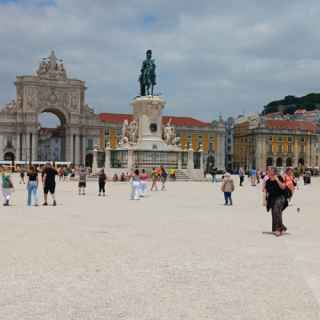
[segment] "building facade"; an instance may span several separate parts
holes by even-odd
[[[223,171],[225,167],[225,127],[223,121],[217,121],[213,123],[204,122],[200,120],[189,117],[163,116],[162,119],[162,127],[169,123],[174,126],[179,145],[182,149],[187,150],[190,148],[195,152],[200,149],[203,150],[204,160],[210,155],[214,160],[214,166]],[[104,123],[104,138],[107,145],[110,145],[111,148],[116,149],[120,141],[122,132],[123,123],[126,121],[130,123],[134,117],[130,114],[102,113],[99,116],[100,120]]]
[[[0,112],[0,160],[16,160],[29,162],[39,160],[39,153],[40,155],[39,145],[42,141],[40,134],[39,115],[45,112],[54,113],[61,121],[60,133],[62,141],[61,146],[62,150],[59,153],[59,161],[67,161],[76,164],[84,164],[87,157],[93,152],[90,148],[91,142],[94,145],[100,142],[99,136],[102,125],[98,117],[93,111],[85,102],[85,82],[80,80],[69,78],[62,62],[56,58],[55,53],[52,51],[50,56],[42,61],[34,75],[22,76],[17,76],[15,84],[16,88],[16,99],[5,106]],[[46,158],[46,161],[55,159]]]
[[[263,170],[269,165],[280,167],[297,167],[301,166],[308,167],[319,167],[319,138],[317,132],[317,124],[310,122],[297,120],[273,119],[258,115],[254,115],[247,117],[243,117],[236,120],[234,127],[234,166],[236,170],[242,167],[246,170],[253,168]]]

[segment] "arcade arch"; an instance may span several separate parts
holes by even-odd
[[[66,157],[66,117],[62,112],[57,109],[45,109],[38,114],[38,141],[37,156],[37,160],[42,161],[65,161]]]

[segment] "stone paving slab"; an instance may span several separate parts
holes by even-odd
[[[136,320],[215,319],[271,320],[320,319],[320,236],[318,229],[320,218],[316,200],[320,181],[315,179],[311,186],[301,187],[284,216],[290,234],[279,239],[270,235],[271,219],[261,206],[260,187],[246,186],[235,191],[233,207],[224,207],[220,185],[204,182],[169,182],[167,191],[149,193],[147,197],[139,201],[129,201],[130,186],[126,183],[108,183],[109,197],[96,197],[97,182],[89,182],[87,196],[77,196],[76,182],[59,182],[57,188],[58,207],[26,207],[24,186],[17,184],[12,207],[0,209],[0,319],[10,320],[77,319],[132,319]],[[296,207],[301,207],[301,213],[297,213]]]

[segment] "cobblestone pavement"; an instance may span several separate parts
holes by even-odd
[[[280,238],[270,235],[271,218],[261,205],[260,187],[245,186],[234,193],[234,207],[225,207],[219,185],[206,182],[169,182],[167,191],[150,193],[140,201],[129,201],[130,186],[126,183],[108,183],[108,197],[97,197],[97,182],[88,182],[87,196],[77,196],[76,182],[60,182],[57,186],[57,207],[25,207],[26,197],[24,186],[17,184],[11,208],[0,207],[0,320],[11,320],[82,319],[107,320],[119,319],[150,320],[200,320],[204,319],[231,320],[293,320],[297,319],[320,320],[320,282],[320,215],[318,203],[320,180],[314,179],[312,185],[303,187],[296,193],[293,203],[285,212],[284,219],[288,227],[289,234]]]

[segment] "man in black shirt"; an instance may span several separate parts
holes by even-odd
[[[272,215],[272,232],[277,236],[281,235],[288,229],[283,225],[282,218],[282,211],[286,208],[288,204],[285,191],[286,187],[284,181],[281,176],[278,176],[275,168],[268,168],[268,179],[265,183],[265,191],[267,195],[267,212],[271,209]]]
[[[56,185],[55,178],[58,173],[56,169],[52,167],[51,163],[47,163],[46,167],[44,168],[42,176],[44,189],[44,201],[43,205],[46,206],[48,205],[47,201],[48,193],[50,192],[51,195],[53,200],[53,206],[56,206],[55,193],[55,187]]]

